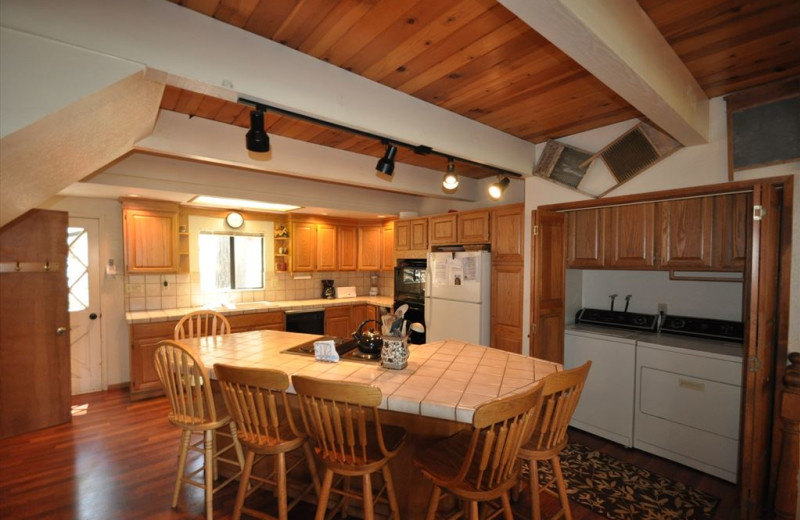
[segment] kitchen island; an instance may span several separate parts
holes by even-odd
[[[391,465],[403,518],[418,518],[424,516],[431,488],[429,484],[411,464],[412,456],[420,447],[437,438],[450,435],[470,424],[476,408],[483,403],[501,396],[521,391],[550,374],[564,369],[560,364],[453,340],[447,340],[421,345],[409,345],[410,353],[407,369],[399,370],[385,369],[375,362],[341,361],[337,363],[317,362],[314,357],[282,352],[315,337],[310,335],[266,330],[261,330],[191,340],[184,342],[198,352],[203,362],[213,375],[214,362],[239,366],[273,368],[291,375],[299,374],[328,379],[366,383],[379,387],[384,395],[381,404],[383,422],[404,427],[408,432],[407,443]]]

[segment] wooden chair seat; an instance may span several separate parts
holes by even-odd
[[[331,516],[340,510],[346,517],[350,501],[360,499],[363,509],[363,517],[368,520],[374,519],[374,504],[380,501],[388,503],[393,519],[399,520],[399,507],[388,462],[399,452],[405,441],[405,429],[381,424],[378,407],[382,398],[381,389],[367,384],[325,380],[304,376],[293,376],[292,381],[298,397],[304,426],[316,453],[325,465],[325,469],[315,519],[324,520],[331,494],[342,497],[334,506]],[[376,493],[373,489],[372,474],[380,471],[384,483]],[[349,479],[354,476],[361,476],[360,489],[352,487]],[[339,475],[338,481],[334,483],[334,475]]]
[[[244,465],[244,458],[241,446],[238,440],[236,426],[229,416],[217,414],[210,378],[201,360],[188,347],[177,341],[167,340],[159,343],[154,353],[154,368],[170,403],[171,411],[168,418],[171,423],[182,430],[177,473],[173,496],[172,507],[176,508],[182,484],[187,484],[203,488],[205,492],[206,516],[208,520],[213,519],[213,494],[224,486],[238,478]],[[189,450],[203,453],[204,465],[186,474],[186,464]],[[218,475],[218,461],[236,466],[236,473],[215,486]],[[232,444],[218,451],[215,433],[225,426],[229,427]],[[222,456],[231,449],[235,451],[236,461]],[[202,439],[193,443],[190,436],[202,433]],[[201,471],[205,475],[201,482],[194,479]]]
[[[543,381],[543,392],[541,417],[529,439],[519,451],[519,458],[526,461],[529,466],[529,475],[528,482],[531,507],[531,517],[535,520],[541,520],[540,501],[540,492],[547,492],[559,498],[562,507],[552,518],[558,518],[562,516],[568,520],[572,518],[571,511],[561,468],[559,455],[567,443],[567,427],[576,408],[591,365],[591,360],[582,366],[569,370],[548,375]],[[540,487],[538,476],[539,461],[549,461],[553,469],[553,478]]]
[[[222,391],[226,406],[238,427],[239,440],[246,449],[246,458],[234,507],[233,520],[239,520],[242,513],[266,519],[273,518],[265,513],[245,506],[245,501],[248,496],[264,485],[273,486],[277,491],[279,520],[287,520],[289,511],[305,496],[313,490],[319,496],[319,480],[313,456],[305,434],[297,427],[286,392],[289,386],[289,375],[277,370],[259,369],[215,364],[214,368]],[[302,463],[306,463],[309,474],[304,476],[306,486],[290,504],[288,497],[288,475]],[[267,476],[255,475],[253,470],[264,456],[273,456],[272,472]],[[287,465],[287,455],[301,448],[303,453]]]
[[[414,463],[434,486],[427,514],[428,520],[436,518],[439,503],[444,494],[450,494],[466,503],[466,511],[460,512],[473,520],[479,519],[479,503],[488,504],[500,498],[501,506],[489,515],[491,519],[502,513],[507,520],[513,518],[508,492],[518,481],[520,466],[517,456],[520,448],[532,431],[538,414],[541,401],[542,385],[538,384],[522,393],[506,396],[481,405],[475,412],[471,428],[439,441],[415,456]]]

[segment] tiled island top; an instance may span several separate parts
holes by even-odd
[[[561,365],[547,361],[453,340],[440,341],[423,345],[410,345],[410,355],[407,368],[402,370],[387,369],[374,362],[341,361],[337,363],[317,362],[313,357],[281,352],[314,338],[314,335],[262,330],[191,340],[186,343],[199,351],[201,359],[213,375],[213,363],[221,363],[240,366],[271,368],[281,370],[290,375],[299,374],[328,379],[368,383],[381,388],[383,398],[380,408],[400,412],[466,423],[470,423],[476,407],[494,398],[521,391],[551,373],[563,370]]]

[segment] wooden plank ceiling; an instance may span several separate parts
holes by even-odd
[[[643,116],[625,101],[494,0],[255,0],[236,2],[221,0],[170,0],[184,6],[269,39],[520,138],[536,143]],[[800,74],[800,0],[638,0],[640,4],[710,98]],[[267,132],[379,158],[385,149],[379,141],[284,116],[267,113]],[[165,91],[162,108],[248,128],[250,107],[171,87]],[[436,155],[420,155],[400,147],[396,161],[443,171],[447,160]],[[493,170],[457,162],[459,173],[477,179],[497,174]]]

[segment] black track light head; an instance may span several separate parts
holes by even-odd
[[[246,135],[246,149],[253,152],[270,152],[270,144],[269,137],[265,130],[264,111],[258,108],[250,112],[250,128]]]
[[[391,143],[387,143],[386,148],[385,155],[377,162],[376,170],[385,175],[390,176],[393,174],[394,168],[394,159],[396,155],[397,151],[397,147]]]

